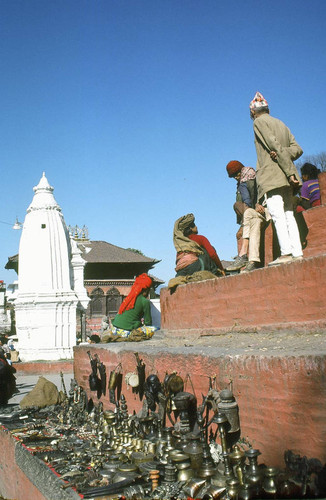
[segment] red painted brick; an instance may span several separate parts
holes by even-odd
[[[22,499],[47,500],[37,488],[27,477],[16,463],[15,458],[15,446],[17,446],[17,441],[7,431],[0,428],[0,441],[1,457],[4,457],[0,464],[0,495],[7,499]]]
[[[262,269],[247,273],[179,286],[173,294],[166,288],[161,291],[161,328],[165,330],[172,330],[176,334],[182,330],[189,329],[201,331],[208,329],[215,332],[219,330],[228,329],[235,331],[247,328],[267,328],[271,329],[295,325],[305,327],[326,327],[326,255],[274,267]]]

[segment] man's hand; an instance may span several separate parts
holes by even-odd
[[[277,160],[277,153],[275,151],[271,151],[270,154],[270,156],[274,162],[275,161]]]
[[[255,209],[259,214],[264,215],[265,215],[265,210],[263,206],[257,203],[256,202]]]
[[[296,179],[294,175],[291,175],[288,179],[289,184],[294,187],[298,187],[299,183],[300,184],[298,180]]]

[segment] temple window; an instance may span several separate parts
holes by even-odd
[[[111,317],[112,318],[117,314],[123,298],[115,287],[113,287],[108,290],[106,298],[106,315]]]
[[[105,298],[103,290],[101,288],[97,288],[92,291],[92,292],[90,296],[91,300],[90,305],[90,313],[91,317],[96,316],[100,316],[105,314]]]

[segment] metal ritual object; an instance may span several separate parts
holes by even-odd
[[[218,411],[225,415],[231,427],[228,430],[229,433],[233,433],[240,430],[239,411],[238,405],[231,390],[225,389],[219,392],[220,401],[218,404]]]
[[[139,395],[140,401],[142,401],[144,394],[144,385],[146,377],[145,374],[145,365],[142,359],[139,358],[139,356],[138,352],[134,352],[135,358],[136,356],[137,368],[138,379],[138,383],[139,384],[134,386],[135,389],[137,386],[137,391]]]
[[[93,358],[90,351],[87,351],[88,356],[90,361],[92,371],[90,375],[89,376],[89,386],[91,391],[99,391],[101,387],[101,382],[97,374],[97,362],[95,358]]]
[[[244,452],[240,450],[239,446],[235,445],[233,449],[232,453],[229,454],[229,456],[231,463],[234,467],[236,476],[241,486],[242,485],[244,484],[244,467],[245,457],[246,459]]]
[[[203,449],[203,458],[202,463],[198,471],[197,470],[197,475],[201,478],[208,478],[214,475],[216,471],[210,452],[209,447],[205,438],[204,418],[200,413],[197,420],[200,427],[201,438],[201,442]]]
[[[252,497],[252,491],[250,485],[246,483],[242,484],[244,485],[240,485],[238,496],[238,499],[241,500],[250,500]]]
[[[190,393],[186,392],[180,392],[171,398],[176,409],[176,413],[179,414],[180,424],[180,440],[179,447],[184,448],[186,445],[187,439],[186,435],[192,431],[196,422],[197,412],[197,401],[194,395]]]
[[[165,464],[164,473],[164,481],[168,483],[174,483],[176,482],[177,474],[177,469],[173,463],[171,458],[169,458],[166,465]]]
[[[100,375],[100,379],[101,391],[104,396],[106,395],[106,386],[107,382],[106,369],[105,365],[101,362],[96,352],[94,355],[94,357],[97,363],[97,368]]]
[[[198,470],[201,467],[203,459],[203,447],[200,441],[200,435],[196,435],[192,433],[188,435],[188,443],[184,448],[184,452],[189,456],[191,461],[191,465],[194,470]]]
[[[168,374],[166,375],[163,383],[167,392],[170,394],[176,394],[183,391],[184,385],[183,379],[175,372],[171,373],[173,374]]]
[[[226,417],[228,422],[226,438],[228,447],[230,449],[237,442],[240,437],[240,429],[239,412],[239,408],[232,391],[228,389],[223,389],[225,390],[220,391],[219,396],[220,400],[217,405],[219,413],[223,413]]]
[[[259,469],[258,462],[258,456],[262,453],[257,449],[249,448],[251,449],[245,451],[245,456],[249,459],[249,464],[246,468],[245,477],[246,475],[246,480],[251,487],[254,495],[258,496],[261,492],[262,474],[261,470]]]
[[[150,412],[155,412],[156,408],[160,403],[160,394],[162,397],[162,387],[159,379],[156,374],[150,374],[146,379],[144,385],[143,385],[145,397],[143,408],[143,417],[150,416]],[[160,412],[158,412],[163,414],[164,410]]]
[[[237,500],[238,498],[238,494],[240,485],[238,480],[234,478],[228,478],[226,482],[227,489],[230,500]]]
[[[279,473],[278,469],[274,467],[267,467],[264,471],[264,478],[262,484],[262,488],[264,493],[267,498],[277,498],[277,488],[276,479]]]
[[[186,481],[193,477],[194,475],[194,471],[191,467],[191,463],[188,455],[187,455],[183,453],[177,453],[173,455],[171,453],[171,459],[177,469],[177,480],[180,481]]]
[[[218,425],[218,429],[222,448],[222,453],[224,469],[224,473],[222,474],[217,470],[212,479],[212,483],[218,486],[222,487],[226,487],[226,480],[233,476],[232,470],[229,463],[229,457],[226,438],[226,434],[225,425],[229,422],[224,414],[220,413],[214,416],[213,422]]]
[[[118,398],[116,400],[115,392],[119,384],[121,385],[122,375],[120,372],[120,370],[122,367],[120,362],[116,367],[115,369],[110,372],[108,386],[110,403],[115,404]]]

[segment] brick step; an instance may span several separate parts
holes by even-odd
[[[304,257],[310,257],[326,254],[326,172],[322,172],[318,177],[320,187],[321,199],[322,205],[306,210],[300,214],[296,214],[296,217],[303,245],[303,251]],[[275,231],[271,222],[264,232],[264,242],[261,244],[265,247],[262,250],[265,266],[280,255],[278,243]]]
[[[224,331],[258,331],[262,329],[274,330],[278,329],[295,328],[304,330],[317,328],[326,331],[326,254],[315,257],[311,257],[278,266],[260,269],[247,273],[178,286],[172,295],[167,288],[161,289],[161,329],[172,331],[174,335],[183,335],[186,329],[198,332],[209,331],[213,332]]]

